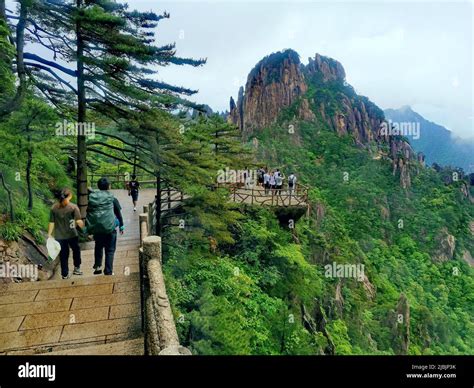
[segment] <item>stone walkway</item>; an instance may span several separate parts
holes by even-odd
[[[82,269],[85,275],[73,276],[67,280],[62,280],[58,270],[52,280],[39,282],[15,283],[0,286],[0,354],[49,354],[106,355],[144,354],[143,335],[141,329],[138,250],[139,246],[139,229],[138,214],[145,204],[152,202],[156,191],[151,189],[141,191],[137,212],[133,212],[131,199],[125,190],[112,190],[122,205],[124,221],[126,228],[124,235],[118,236],[117,247],[114,263],[114,276],[93,275],[93,254],[94,242],[85,243],[82,248]],[[70,262],[72,272],[72,255]]]

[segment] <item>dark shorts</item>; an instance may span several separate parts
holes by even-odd
[[[264,178],[262,177],[258,177],[258,183],[263,183],[264,182]]]
[[[131,194],[132,200],[136,202],[138,199],[138,191],[131,191]]]

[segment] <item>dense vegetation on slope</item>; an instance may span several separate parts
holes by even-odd
[[[280,224],[272,210],[246,207],[243,218],[233,230],[235,244],[222,244],[217,252],[195,249],[184,233],[167,235],[171,245],[168,250],[166,266],[168,286],[183,343],[199,354],[470,354],[474,349],[474,288],[473,271],[462,258],[464,251],[473,251],[473,239],[468,225],[474,214],[462,179],[446,185],[441,174],[420,165],[411,166],[412,186],[408,191],[400,188],[398,177],[393,175],[391,162],[382,155],[354,146],[352,136],[339,136],[319,117],[313,122],[295,122],[297,131],[288,131],[288,125],[296,107],[289,107],[277,124],[260,132],[257,159],[262,163],[297,173],[300,179],[311,186],[311,216],[297,221],[295,230]],[[326,277],[324,266],[333,263],[364,264],[365,280]],[[455,236],[456,246],[453,258],[445,259],[445,240],[448,235]],[[318,94],[335,95],[334,90],[324,90]]]
[[[331,342],[336,354],[396,354],[401,340],[396,330],[396,309],[401,293],[405,294],[410,304],[410,354],[445,354],[472,353],[474,329],[473,321],[474,289],[473,272],[466,263],[459,259],[463,247],[472,247],[472,239],[465,223],[473,209],[461,197],[458,185],[444,186],[433,171],[421,168],[411,192],[402,191],[391,173],[390,164],[370,159],[366,152],[353,147],[349,138],[339,138],[333,132],[307,124],[301,124],[300,139],[289,137],[284,128],[273,127],[261,138],[262,158],[287,170],[296,170],[313,188],[311,195],[313,206],[323,209],[324,216],[319,219],[314,208],[310,220],[300,219],[293,230],[282,227],[271,210],[248,209],[238,228],[234,230],[236,244],[222,247],[218,255],[213,252],[199,251],[185,245],[170,249],[166,264],[168,285],[183,342],[199,354],[319,354],[328,349]],[[364,263],[367,277],[377,291],[374,298],[357,279],[342,279],[342,303],[336,300],[337,279],[325,278],[324,265],[333,261],[340,263]],[[430,255],[439,249],[436,235],[444,226],[457,237],[456,260],[434,263]],[[302,307],[326,323],[313,332],[304,325]],[[389,209],[391,215],[385,220],[382,208]],[[349,172],[349,181],[343,181],[343,172]],[[403,228],[398,228],[399,220],[403,220]]]

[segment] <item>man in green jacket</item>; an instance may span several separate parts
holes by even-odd
[[[87,232],[94,235],[95,247],[94,254],[95,260],[93,268],[96,275],[102,273],[102,263],[105,251],[105,262],[104,275],[113,275],[113,261],[116,248],[117,234],[117,225],[121,235],[124,231],[124,225],[119,201],[109,191],[110,184],[106,178],[101,178],[98,182],[98,191],[92,191],[89,195],[89,201],[86,222]]]

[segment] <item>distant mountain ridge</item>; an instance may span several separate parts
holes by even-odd
[[[393,123],[408,123],[417,124],[419,129],[419,133],[411,134],[406,135],[415,151],[424,153],[427,164],[436,163],[443,166],[461,167],[465,172],[470,173],[474,172],[474,141],[458,139],[453,136],[452,132],[444,127],[426,119],[416,112],[409,106],[403,106],[398,109],[388,109],[384,110],[385,117]]]

